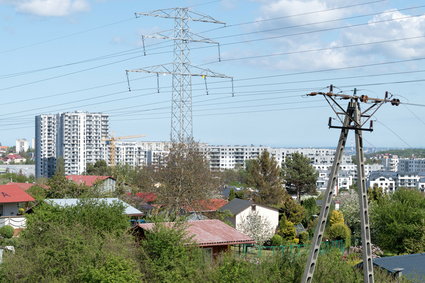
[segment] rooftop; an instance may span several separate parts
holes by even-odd
[[[0,185],[0,203],[8,203],[25,202],[34,201],[35,199],[28,194],[23,190],[16,185]]]
[[[374,265],[378,266],[394,274],[396,268],[403,268],[402,273],[405,277],[414,282],[425,282],[425,253],[421,253],[419,254],[413,254],[396,256],[386,257],[377,258],[373,260]]]
[[[83,175],[69,175],[65,177],[68,179],[78,184],[82,184],[90,187],[94,185],[97,182],[105,180],[109,178],[113,178],[110,176],[101,176]]]
[[[199,246],[231,245],[242,244],[247,244],[254,243],[254,240],[248,236],[238,231],[232,227],[219,220],[200,220],[194,221],[187,222],[187,226],[186,231],[189,237],[192,237],[192,240]],[[143,229],[148,231],[153,229],[155,223],[145,223],[143,224],[138,224],[137,226]],[[176,224],[173,222],[166,222],[165,225],[169,227]]]

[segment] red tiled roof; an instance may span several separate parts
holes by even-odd
[[[155,201],[157,199],[157,195],[155,193],[149,192],[139,192],[134,195],[140,198],[147,203],[151,203]]]
[[[202,200],[198,201],[191,206],[189,207],[185,207],[184,209],[189,212],[209,212],[216,211],[221,207],[227,204],[228,202],[227,200],[221,199],[208,199],[206,200]]]
[[[14,185],[0,185],[0,203],[6,203],[23,202],[34,201],[35,199],[33,198],[19,187],[20,186]]]
[[[253,239],[246,235],[238,231],[232,227],[219,220],[201,220],[188,222],[186,230],[188,236],[191,237],[192,235],[192,239],[199,247],[206,246],[227,245],[248,244],[256,243]],[[144,230],[151,231],[155,224],[153,223],[145,223],[143,224],[138,224],[137,226]],[[165,225],[169,227],[174,225],[174,222],[166,222]]]
[[[83,184],[90,187],[94,185],[96,182],[105,180],[109,178],[113,178],[110,176],[100,176],[82,175],[70,175],[66,176],[67,179],[79,184]]]
[[[20,189],[26,191],[30,188],[35,185],[38,185],[34,183],[20,183],[14,182],[10,182],[5,185],[11,185],[19,187]]]

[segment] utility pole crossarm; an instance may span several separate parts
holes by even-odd
[[[191,65],[186,65],[187,69],[194,70],[196,72],[178,72],[172,71],[173,63],[168,63],[170,64],[158,65],[152,66],[139,69],[127,70],[125,72],[140,72],[167,75],[191,76],[194,77],[205,77],[226,78],[231,79],[234,77],[227,76],[223,74],[215,72],[209,69],[202,68]]]
[[[187,11],[187,15],[184,19],[187,20],[207,23],[221,24],[225,25],[225,22],[219,21],[208,15],[205,15],[194,11],[190,11],[189,8],[171,8],[167,9],[162,9],[156,10],[149,12],[139,12],[135,13],[136,18],[138,18],[142,16],[150,16],[164,18],[176,19],[180,19],[182,17],[176,16],[175,12],[178,10],[185,10]]]

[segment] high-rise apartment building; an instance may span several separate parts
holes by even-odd
[[[85,172],[87,163],[94,163],[98,160],[102,160],[106,159],[103,138],[107,137],[109,132],[108,123],[108,115],[100,113],[73,112],[58,114],[45,114],[36,116],[36,177],[49,177],[53,175],[56,167],[56,162],[59,157],[63,157],[65,173],[66,175],[81,174]]]
[[[59,118],[59,114],[43,114],[35,117],[35,138],[36,142],[35,147],[35,156],[36,168],[35,172],[37,178],[42,177],[49,177],[53,175],[56,167],[57,153],[58,124]]]

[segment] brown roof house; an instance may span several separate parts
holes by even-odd
[[[222,252],[228,251],[231,245],[252,244],[256,242],[252,238],[238,231],[232,227],[219,220],[200,220],[187,222],[187,225],[185,229],[188,237],[199,247],[203,248],[208,253],[215,257]],[[134,228],[139,237],[144,238],[144,233],[153,229],[155,223],[145,223],[141,224],[137,224]],[[167,222],[163,224],[170,228],[177,223],[173,222]]]

